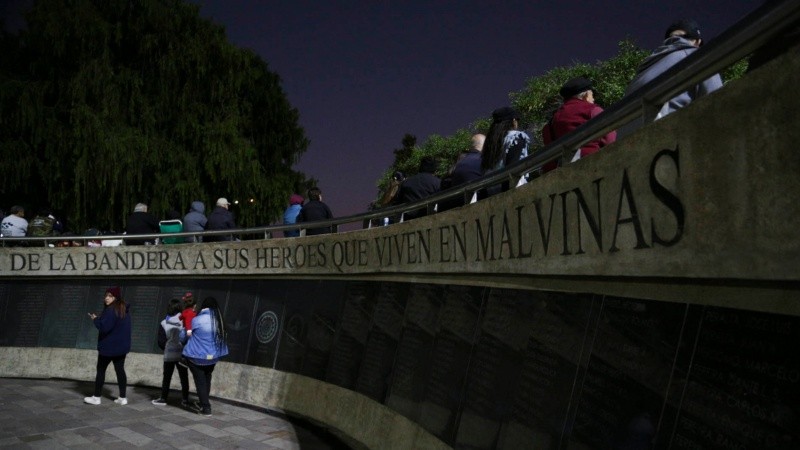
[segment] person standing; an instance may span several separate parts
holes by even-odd
[[[330,209],[322,200],[322,191],[317,187],[313,187],[307,192],[309,201],[303,206],[297,217],[297,222],[309,222],[332,219],[333,215]],[[311,228],[306,230],[306,236],[317,235],[331,233],[331,227],[320,227],[318,228]]]
[[[183,230],[186,232],[199,232],[204,231],[208,220],[205,215],[205,211],[204,202],[195,200],[191,203],[189,212],[184,216],[183,223]],[[202,242],[202,236],[191,236],[186,238],[185,237],[186,242],[192,243],[195,242]]]
[[[101,402],[101,393],[105,380],[105,376],[108,365],[112,363],[116,374],[119,390],[119,397],[113,402],[122,406],[128,403],[126,395],[127,383],[127,378],[124,366],[126,357],[130,351],[132,330],[129,307],[122,298],[120,286],[106,288],[104,299],[104,308],[100,315],[93,313],[88,314],[98,331],[98,351],[97,370],[93,396],[83,398],[85,403],[98,406]]]
[[[164,351],[162,387],[161,395],[158,399],[152,400],[152,404],[158,406],[166,406],[169,393],[172,376],[177,365],[178,373],[181,385],[182,402],[182,406],[188,407],[189,403],[189,395],[188,372],[187,368],[178,364],[182,356],[183,345],[180,339],[181,332],[184,328],[181,319],[181,314],[183,303],[180,299],[175,298],[169,301],[167,316],[161,321],[159,329],[159,337],[158,341],[159,345]]]
[[[210,394],[212,375],[216,364],[220,358],[228,355],[228,348],[226,344],[226,332],[223,317],[216,299],[208,296],[201,304],[199,313],[192,321],[192,328],[181,332],[181,341],[188,339],[183,351],[184,360],[192,374],[200,403],[200,414],[204,416],[211,416]]]
[[[226,230],[236,228],[235,220],[233,215],[229,209],[231,205],[226,198],[219,198],[213,211],[209,214],[206,229],[207,231],[218,230]],[[222,235],[220,236],[206,236],[205,241],[209,242],[220,241],[233,241],[233,235]]]

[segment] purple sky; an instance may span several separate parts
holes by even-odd
[[[191,0],[201,5],[201,14],[224,26],[232,43],[256,51],[281,78],[290,103],[300,111],[300,120],[311,143],[296,168],[317,179],[332,212],[339,217],[364,211],[377,194],[376,182],[393,160],[392,150],[401,146],[401,138],[410,132],[422,143],[431,134],[448,135],[509,102],[509,93],[523,89],[526,80],[557,66],[607,59],[617,53],[617,42],[629,36],[648,50],[658,45],[668,24],[679,17],[691,17],[698,21],[705,38],[713,38],[760,5],[762,0],[719,0],[517,1],[313,1]],[[7,5],[25,3],[30,0],[11,0]]]

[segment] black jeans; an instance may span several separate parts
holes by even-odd
[[[126,395],[127,379],[124,364],[126,355],[110,357],[98,355],[97,368],[97,372],[95,382],[94,396],[97,397],[101,396],[101,392],[105,381],[105,376],[108,365],[113,362],[114,368],[117,378],[119,389],[119,396],[125,399]]]
[[[188,401],[189,395],[188,372],[186,367],[179,365],[177,361],[171,362],[164,361],[163,366],[163,373],[161,398],[165,400],[168,398],[172,376],[177,365],[178,374],[180,381],[182,398],[184,401]]]
[[[210,410],[210,403],[209,399],[212,376],[215,366],[215,364],[207,365],[197,365],[187,359],[188,367],[193,376],[201,408]]]

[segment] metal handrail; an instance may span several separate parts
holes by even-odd
[[[552,161],[592,140],[641,117],[646,117],[648,111],[661,105],[688,87],[708,78],[744,58],[800,20],[800,3],[796,0],[777,0],[766,3],[749,14],[717,37],[641,88],[609,107],[601,114],[570,133],[541,148],[537,153],[502,170],[465,185],[443,191],[419,201],[334,219],[290,225],[283,225],[215,231],[136,235],[135,239],[153,239],[166,237],[263,235],[268,239],[276,232],[312,228],[331,227],[336,233],[340,225],[383,218],[389,216],[400,216],[405,212],[422,209],[432,211],[436,204],[445,200],[458,198],[469,199],[475,192],[506,182],[515,185],[520,178],[539,169],[546,163]],[[8,237],[0,239],[3,245],[17,241],[64,241],[59,237]],[[84,241],[133,238],[125,235],[103,236],[70,236],[69,240]]]

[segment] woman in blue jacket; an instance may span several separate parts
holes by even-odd
[[[131,348],[131,337],[132,331],[129,307],[121,297],[121,291],[118,286],[107,288],[104,299],[104,308],[100,315],[89,312],[89,316],[98,330],[98,352],[97,371],[93,396],[84,398],[84,402],[88,404],[97,405],[101,403],[100,395],[105,379],[105,374],[109,364],[113,362],[119,389],[119,397],[113,402],[120,405],[127,405],[126,395],[127,379],[124,367],[125,359]]]
[[[219,358],[228,354],[228,348],[225,341],[226,335],[223,318],[216,299],[208,296],[200,305],[198,314],[192,321],[191,331],[182,331],[181,337],[188,336],[188,341],[184,347],[183,352],[187,365],[193,376],[200,403],[200,415],[211,416],[211,408],[209,399],[212,375],[215,365]]]

